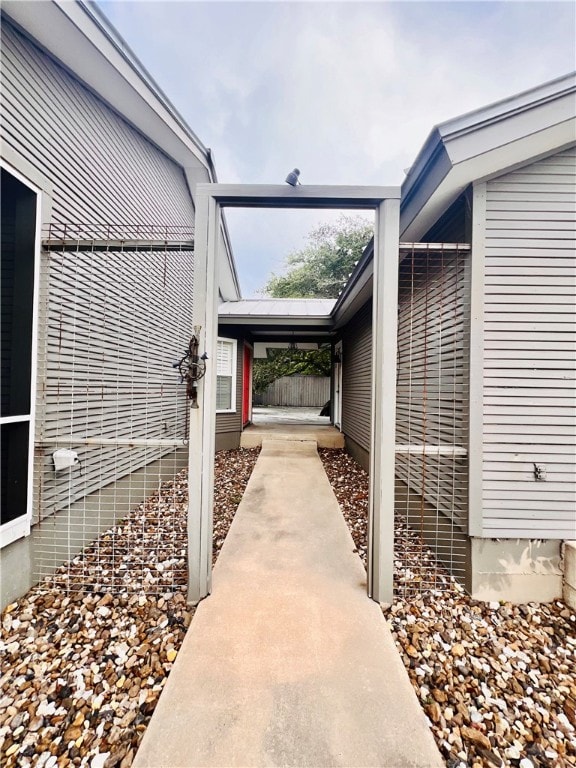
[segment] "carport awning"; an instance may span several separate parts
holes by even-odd
[[[243,326],[254,337],[274,338],[278,340],[289,339],[326,341],[331,336],[334,324],[331,311],[335,303],[335,299],[254,299],[223,303],[219,306],[218,321],[220,326]]]
[[[331,312],[335,303],[335,299],[256,299],[225,302],[220,305],[218,311],[220,324],[236,323],[249,324],[269,323],[276,325],[312,324],[327,325],[331,324]]]

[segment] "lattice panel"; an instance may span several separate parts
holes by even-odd
[[[45,279],[41,299],[44,333],[40,341],[38,423],[36,446],[36,493],[35,566],[38,577],[49,576],[68,588],[137,589],[159,591],[182,586],[186,582],[185,513],[187,498],[186,478],[179,473],[187,464],[188,410],[185,388],[172,364],[183,356],[192,334],[193,232],[162,227],[93,227],[68,225],[50,233],[44,242]],[[57,469],[57,461],[71,464]]]
[[[466,247],[431,245],[421,246],[403,254],[399,270],[399,305],[396,446],[396,547],[410,565],[396,568],[396,590],[400,595],[413,595],[449,583],[451,577],[463,581],[466,567],[468,511],[468,462],[467,449],[468,427],[469,252]]]

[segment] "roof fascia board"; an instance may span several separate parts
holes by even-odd
[[[265,344],[279,342],[287,346],[293,342],[297,344],[301,342],[313,342],[317,344],[326,344],[331,342],[334,338],[334,334],[331,329],[325,331],[300,329],[293,331],[280,329],[274,330],[260,330],[251,328],[250,330],[244,329],[244,331],[250,334],[251,340],[255,343],[261,343]],[[222,328],[223,332],[227,330]]]
[[[486,106],[449,120],[436,126],[443,139],[454,137],[475,131],[487,125],[497,123],[508,120],[515,115],[532,110],[537,107],[573,94],[576,88],[576,71],[549,82]]]
[[[428,199],[425,209],[407,225],[401,218],[401,239],[410,242],[418,242],[446,209],[470,183],[504,175],[514,169],[535,161],[539,158],[558,152],[574,144],[576,121],[573,119],[556,125],[543,131],[526,136],[520,141],[516,141],[499,147],[489,152],[478,155],[456,165]]]
[[[331,327],[333,323],[331,315],[314,317],[306,316],[291,316],[251,315],[219,315],[218,320],[219,324],[226,325],[238,324],[243,325],[258,325],[283,326],[289,328],[293,325],[298,326],[304,325],[308,326]]]
[[[204,185],[198,191],[207,194],[223,207],[294,208],[302,208],[339,209],[343,208],[358,209],[375,209],[384,199],[400,199],[400,187],[332,186],[323,186],[301,185],[294,187],[287,185],[236,185],[214,184]]]
[[[218,250],[218,255],[219,267],[218,271],[220,292],[225,301],[236,301],[241,298],[241,294],[238,277],[234,262],[230,243],[224,219],[222,214],[220,233],[220,246]]]
[[[447,151],[453,166],[475,156],[496,150],[500,147],[514,142],[521,141],[528,136],[542,133],[548,130],[552,131],[555,126],[574,119],[575,113],[574,93],[550,102],[549,101],[530,110],[510,116],[506,120],[491,122],[480,127],[473,134],[467,133],[446,138]]]
[[[340,319],[342,313],[348,306],[354,295],[357,291],[357,286],[364,283],[364,272],[369,271],[365,278],[369,278],[373,272],[373,256],[374,240],[373,237],[364,250],[362,255],[352,272],[338,298],[332,310],[332,316],[338,324],[341,324]]]
[[[184,168],[201,167],[208,169],[207,150],[189,128],[122,39],[112,29],[101,13],[83,2],[34,2],[30,0],[3,0],[2,9],[17,25],[133,126]]]
[[[414,220],[434,192],[451,171],[452,165],[445,147],[440,142],[426,148],[430,153],[424,162],[418,161],[410,171],[402,187],[403,193],[401,205],[400,222],[401,237],[405,238],[402,234],[410,223]]]
[[[369,264],[353,287],[343,303],[333,315],[334,327],[337,330],[347,324],[372,296],[373,290],[373,260],[371,259]]]
[[[499,173],[504,174],[509,169],[527,162],[533,157],[543,155],[567,145],[576,135],[576,125],[574,111],[574,95],[576,91],[576,72],[538,87],[446,122],[433,129],[402,186],[402,197],[400,231],[402,240],[416,241],[432,226],[445,207],[453,202],[457,196],[469,183]],[[482,157],[482,169],[474,160]]]

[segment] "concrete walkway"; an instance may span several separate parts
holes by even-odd
[[[366,575],[313,443],[265,440],[263,448],[215,568],[212,595],[199,605],[133,765],[138,768],[305,766],[315,768],[332,766],[390,768],[444,766],[378,605],[366,598]]]

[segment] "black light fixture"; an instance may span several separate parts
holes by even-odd
[[[288,175],[285,180],[286,183],[294,187],[300,184],[299,179],[300,171],[298,168],[294,168]]]

